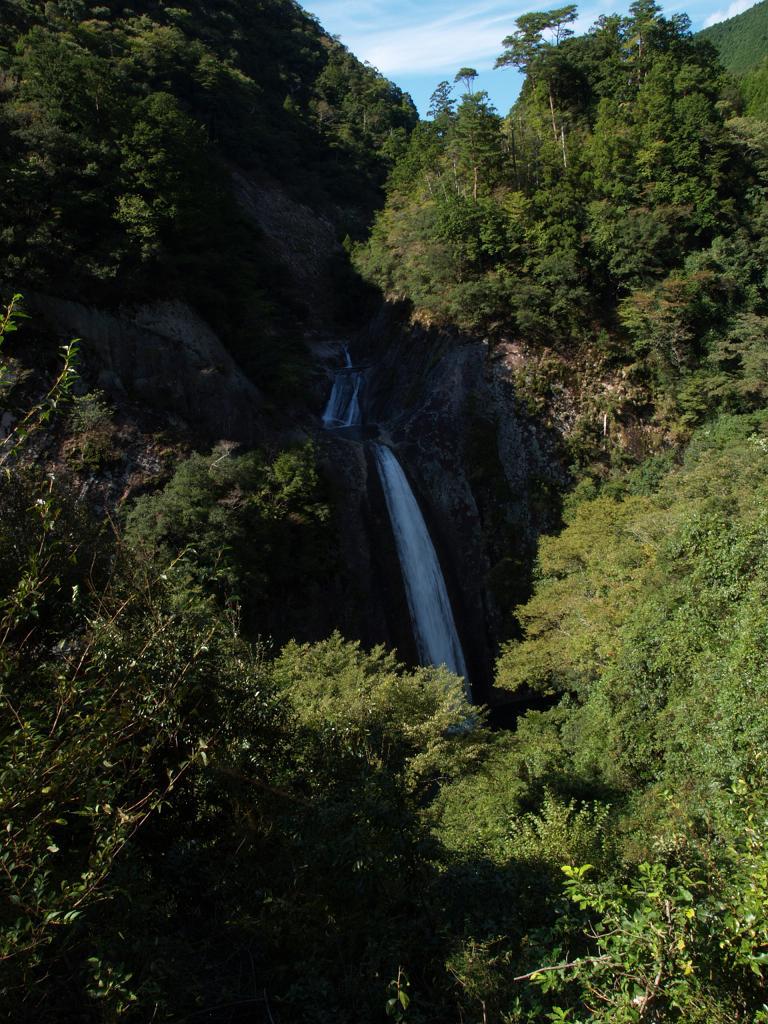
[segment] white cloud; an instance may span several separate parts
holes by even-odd
[[[340,32],[342,40],[360,59],[367,60],[385,74],[394,76],[430,73],[447,73],[467,63],[481,71],[490,69],[502,49],[502,39],[513,31],[515,19],[536,5],[521,0],[512,8],[497,0],[489,0],[471,5],[462,5],[435,17],[437,4],[407,2],[393,3],[386,0],[356,0],[352,3],[335,0],[318,0],[310,6],[330,32]],[[611,9],[611,0],[605,0],[581,13],[574,27],[579,33],[589,27],[598,15]]]
[[[430,4],[396,4],[372,0],[351,4],[342,4],[334,0],[319,0],[310,7],[330,31],[340,33],[343,42],[360,58],[368,61],[384,73],[389,75],[437,72],[468,64],[481,70],[490,68],[502,48],[500,41],[514,29],[514,19],[530,7],[523,2],[513,10],[497,0],[460,7],[435,17]]]
[[[353,49],[386,74],[430,72],[471,64],[482,70],[492,67],[495,57],[502,51],[501,39],[509,33],[509,21],[505,18],[470,24],[460,23],[446,25],[437,23],[373,33],[358,38]]]
[[[554,0],[539,4],[526,0],[468,0],[460,4],[443,0],[303,0],[304,4],[317,16],[327,31],[336,34],[360,60],[367,61],[410,93],[422,112],[426,113],[430,94],[440,79],[451,80],[461,66],[475,67],[480,74],[477,85],[490,94],[491,101],[503,112],[507,111],[519,92],[522,76],[511,68],[493,72],[494,61],[502,51],[502,39],[514,31],[514,20],[527,11],[555,6]],[[585,32],[599,15],[616,9],[616,0],[587,0],[573,27],[577,33]],[[627,5],[631,0],[618,0],[619,5]]]
[[[757,0],[735,0],[724,10],[715,11],[706,18],[703,23],[704,27],[708,27],[712,25],[731,18],[742,13],[754,5]]]

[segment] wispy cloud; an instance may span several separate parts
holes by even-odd
[[[383,72],[392,75],[407,72],[437,72],[471,63],[480,70],[489,69],[502,48],[501,41],[512,29],[508,15],[495,17],[487,17],[482,20],[445,22],[440,20],[406,28],[369,32],[359,38],[356,45],[357,51]]]
[[[478,3],[458,6],[454,9],[430,0],[417,4],[408,0],[393,3],[386,0],[357,0],[353,3],[336,0],[310,0],[311,9],[329,30],[339,32],[343,41],[362,59],[367,60],[388,76],[446,73],[468,64],[482,71],[490,69],[502,48],[502,39],[513,31],[515,19],[537,5],[521,0],[513,6],[495,0],[482,0]],[[608,0],[587,6],[573,27],[579,32],[586,30],[599,14],[612,10],[615,5]]]
[[[757,0],[734,0],[727,8],[715,11],[704,19],[704,27],[708,27],[712,25],[736,16],[742,13],[754,5]]]
[[[556,6],[555,0],[513,0],[508,4],[501,0],[468,0],[461,4],[445,0],[301,0],[329,32],[338,34],[344,43],[361,59],[369,62],[411,92],[424,111],[434,85],[442,78],[451,79],[460,66],[473,66],[482,74],[478,86],[488,90],[500,109],[506,110],[519,89],[521,78],[510,69],[491,74],[495,58],[502,52],[502,39],[513,31],[515,19],[526,11]],[[728,0],[661,0],[666,12],[685,11],[691,15],[694,26],[708,25],[739,13],[751,6],[756,0],[734,0],[726,8],[709,13],[716,4]],[[578,34],[586,31],[601,14],[626,13],[631,0],[586,0],[573,27]]]
[[[338,31],[343,41],[360,57],[389,75],[437,72],[470,63],[479,69],[490,68],[501,49],[501,40],[513,30],[515,18],[531,7],[523,2],[512,8],[495,0],[460,6],[453,10],[430,3],[392,3],[373,0],[343,4],[335,0],[317,0],[308,5],[330,31]]]

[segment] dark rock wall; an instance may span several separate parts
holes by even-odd
[[[354,348],[355,356],[371,363],[365,405],[369,419],[378,423],[382,439],[393,446],[411,481],[424,512],[446,576],[478,700],[489,700],[493,662],[500,642],[515,633],[514,606],[528,595],[538,535],[558,524],[557,492],[566,481],[555,439],[523,414],[516,405],[511,370],[503,356],[492,357],[485,343],[449,333],[406,325],[396,309],[386,306]]]
[[[96,382],[114,401],[127,400],[163,414],[203,442],[212,443],[222,439],[253,444],[263,432],[263,398],[258,388],[243,374],[216,334],[190,307],[179,301],[157,302],[143,306],[109,311],[58,298],[28,292],[24,298],[31,312],[39,316],[62,338],[80,337],[82,353]]]
[[[118,404],[154,411],[188,438],[193,446],[208,447],[223,440],[243,445],[278,445],[315,437],[336,510],[341,566],[336,577],[327,581],[327,601],[312,625],[320,634],[336,628],[370,646],[380,643],[395,647],[406,660],[416,659],[402,580],[376,468],[361,436],[335,437],[321,430],[320,416],[336,369],[342,365],[342,341],[333,325],[333,261],[341,257],[330,222],[281,195],[278,189],[235,175],[235,186],[245,213],[256,221],[314,317],[304,339],[315,369],[303,394],[284,404],[268,400],[227,351],[226,344],[189,306],[176,300],[108,311],[48,296],[27,294],[28,305],[61,338],[80,336],[93,381]],[[505,348],[491,356],[485,343],[449,332],[411,326],[403,310],[384,303],[374,321],[349,343],[355,363],[368,366],[363,404],[370,430],[395,449],[420,502],[442,564],[478,699],[487,700],[493,664],[500,642],[515,633],[514,606],[527,596],[539,533],[557,525],[557,493],[565,481],[555,440],[516,407],[511,361]]]

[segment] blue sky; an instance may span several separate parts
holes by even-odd
[[[506,113],[520,88],[520,77],[513,68],[493,70],[494,59],[501,51],[501,40],[513,31],[515,18],[529,10],[545,10],[562,4],[565,0],[521,3],[517,0],[506,3],[495,0],[419,0],[304,0],[303,6],[317,16],[327,31],[340,37],[356,56],[369,62],[411,94],[422,114],[426,113],[430,96],[439,80],[451,80],[461,66],[475,67],[480,74],[476,86],[486,90],[501,113]],[[666,15],[684,11],[690,16],[694,30],[735,15],[751,7],[755,0],[691,0],[687,3],[663,3]],[[602,0],[587,0],[580,6],[576,30],[585,31],[600,14],[625,13],[631,0],[618,3]]]

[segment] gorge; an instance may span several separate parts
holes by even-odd
[[[510,111],[496,111],[470,66],[437,83],[425,118],[402,89],[356,57],[293,0],[2,0],[0,45],[0,1019],[21,1024],[768,1024],[768,65],[761,56],[768,2],[712,38],[739,42],[737,64],[692,32],[686,15],[640,0],[585,27],[574,5],[498,18],[498,76],[521,74],[522,90]],[[389,4],[380,24],[389,33],[399,13]]]

